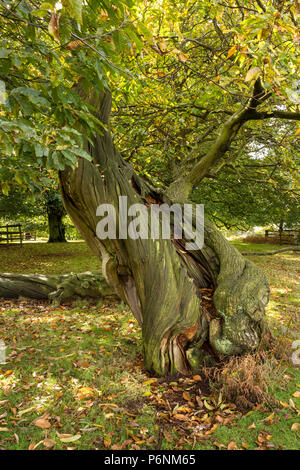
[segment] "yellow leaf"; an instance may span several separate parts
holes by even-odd
[[[82,387],[78,389],[77,398],[82,399],[89,398],[93,396],[95,392],[94,391],[92,388],[88,387]]]
[[[296,391],[292,396],[296,398],[299,398],[300,396],[300,391]]]
[[[183,54],[180,50],[179,55],[179,57],[182,62],[185,62],[189,59],[184,55],[186,54]]]
[[[265,422],[268,424],[272,424],[274,417],[274,412],[267,417],[260,421]]]
[[[204,400],[204,406],[209,410],[214,410],[214,407],[208,404],[206,400]]]
[[[210,430],[206,431],[205,434],[205,435],[209,435],[211,434],[218,428],[219,424],[217,423],[215,423]]]
[[[13,372],[13,370],[7,370],[4,374],[3,373],[4,377],[11,375]]]
[[[55,14],[57,13],[52,13],[52,15],[48,26],[48,30],[51,35],[58,41],[60,41],[59,26],[59,15]]]
[[[300,429],[300,423],[294,423],[291,427],[291,431],[299,431]]]
[[[191,401],[191,398],[188,392],[184,391],[186,392],[183,392],[183,398],[187,401]]]
[[[280,401],[280,403],[283,408],[287,408],[289,406],[288,403]]]
[[[157,381],[157,380],[156,378],[153,378],[149,379],[143,382],[143,385],[149,385]]]
[[[300,126],[295,133],[295,135],[299,135],[300,133]]]
[[[229,49],[228,53],[227,58],[231,57],[236,51],[237,49],[237,45],[235,45]]]
[[[161,40],[159,43],[159,45],[160,49],[164,52],[166,52],[168,48],[168,46],[165,40]]]
[[[246,82],[250,82],[257,79],[258,77],[261,73],[261,69],[258,67],[252,67],[247,73],[245,79]]]
[[[32,411],[36,409],[36,406],[34,406],[29,408],[28,408],[24,410],[22,410],[18,412],[18,416],[21,417],[22,415]]]

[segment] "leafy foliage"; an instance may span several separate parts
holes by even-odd
[[[0,3],[0,18],[2,34],[0,45],[0,81],[1,101],[0,122],[2,131],[0,143],[2,192],[7,194],[10,184],[32,184],[32,180],[38,182],[38,170],[46,168],[60,170],[67,166],[75,167],[78,158],[91,158],[83,148],[83,135],[88,138],[94,133],[101,132],[102,125],[94,115],[93,108],[84,101],[76,85],[80,80],[80,88],[87,89],[92,87],[98,92],[107,86],[106,77],[116,72],[123,73],[118,64],[120,51],[127,54],[135,43],[141,43],[136,34],[128,8],[135,6],[131,0],[111,2],[90,0],[83,5],[82,0],[66,0],[62,2],[60,9],[56,1],[42,2],[21,1],[17,3],[12,0]],[[93,45],[87,43],[91,38]],[[112,57],[116,63],[111,62]]]
[[[102,126],[95,116],[93,107],[83,99],[83,94],[93,89],[98,93],[108,86],[112,89],[114,101],[112,128],[116,142],[124,157],[133,164],[135,170],[163,189],[181,174],[187,175],[211,148],[220,133],[224,121],[241,107],[255,93],[263,98],[259,105],[260,118],[243,124],[230,149],[206,175],[205,183],[195,190],[194,199],[205,202],[208,213],[223,225],[248,225],[255,220],[245,222],[253,207],[269,208],[272,213],[279,199],[284,202],[279,212],[299,204],[297,172],[299,164],[299,130],[298,125],[300,100],[299,89],[299,1],[246,1],[241,5],[229,0],[175,2],[171,0],[152,1],[132,0],[108,2],[103,0],[65,0],[60,3],[23,0],[17,3],[10,1],[0,3],[0,19],[3,32],[0,45],[0,121],[1,125],[0,158],[1,189],[4,194],[20,184],[33,190],[46,185],[45,180],[67,165],[75,167],[79,158],[90,158],[83,145],[83,140],[102,130]],[[261,222],[273,222],[278,216],[265,217],[261,210]],[[284,121],[270,115],[283,112]]]

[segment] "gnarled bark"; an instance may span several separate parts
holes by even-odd
[[[200,368],[201,349],[209,344],[215,355],[236,354],[254,350],[258,347],[264,327],[264,307],[268,300],[269,290],[267,281],[261,270],[241,255],[216,229],[211,222],[205,220],[205,243],[201,250],[189,252],[184,248],[186,240],[120,239],[98,239],[96,233],[97,222],[96,209],[100,204],[109,203],[114,205],[118,217],[118,196],[128,196],[128,206],[138,202],[149,209],[152,203],[178,202],[170,199],[170,195],[176,195],[176,190],[163,194],[155,190],[135,173],[132,167],[123,160],[113,145],[109,129],[94,139],[93,146],[85,144],[92,157],[92,162],[80,159],[77,169],[68,168],[60,173],[60,178],[64,205],[74,224],[92,249],[102,260],[102,272],[108,283],[129,306],[142,327],[145,367],[160,374],[177,371],[186,372],[191,366]],[[208,312],[202,307],[200,288],[213,287],[215,291],[213,296],[214,312]],[[108,126],[111,96],[106,92],[99,104],[99,119]]]

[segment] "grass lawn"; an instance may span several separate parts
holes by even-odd
[[[128,309],[122,304],[88,304],[79,301],[54,308],[47,302],[29,300],[13,301],[0,300],[0,337],[5,341],[8,351],[7,363],[0,366],[0,449],[257,449],[299,449],[300,425],[300,369],[285,360],[276,363],[270,384],[270,392],[279,402],[270,409],[260,404],[244,415],[236,404],[227,402],[199,375],[157,379],[143,370],[141,335],[138,325]],[[300,338],[299,315],[299,254],[285,253],[268,257],[251,257],[267,274],[271,287],[271,299],[267,310],[268,322],[279,344],[286,337],[290,343]],[[22,247],[0,248],[0,272],[55,274],[99,269],[99,262],[83,242],[62,244],[27,243]],[[241,251],[272,251],[275,245],[233,243]]]

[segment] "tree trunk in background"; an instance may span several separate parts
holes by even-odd
[[[44,196],[47,212],[48,222],[49,236],[48,243],[61,242],[66,242],[65,233],[65,227],[63,222],[63,218],[65,215],[65,210],[62,203],[60,195],[58,192],[59,191],[51,190],[46,192]]]
[[[282,241],[283,229],[283,221],[280,221],[279,228],[279,244],[282,245]]]
[[[93,139],[93,146],[87,143],[85,149],[92,155],[92,162],[80,158],[77,169],[68,168],[60,173],[60,178],[64,205],[74,224],[95,254],[102,258],[102,272],[108,283],[131,308],[142,329],[145,368],[159,374],[183,372],[200,367],[207,350],[219,357],[253,351],[259,346],[264,329],[264,308],[269,298],[269,288],[266,278],[260,269],[241,255],[217,230],[210,221],[205,220],[205,244],[201,250],[188,252],[185,248],[185,240],[121,239],[99,239],[96,234],[96,228],[99,218],[95,215],[99,204],[108,203],[115,207],[118,222],[118,210],[119,196],[128,196],[128,206],[137,203],[143,204],[149,212],[151,204],[171,203],[167,196],[158,192],[136,174],[131,166],[124,161],[113,145],[109,130]],[[99,104],[99,119],[108,127],[111,101],[110,94],[106,93]],[[213,290],[213,309],[207,311],[201,293]],[[144,229],[149,230],[148,224]]]
[[[48,243],[55,242],[66,242],[65,233],[65,228],[63,222],[63,216],[59,215],[58,215],[54,212],[48,212],[47,216],[48,216],[49,237],[48,242]]]

